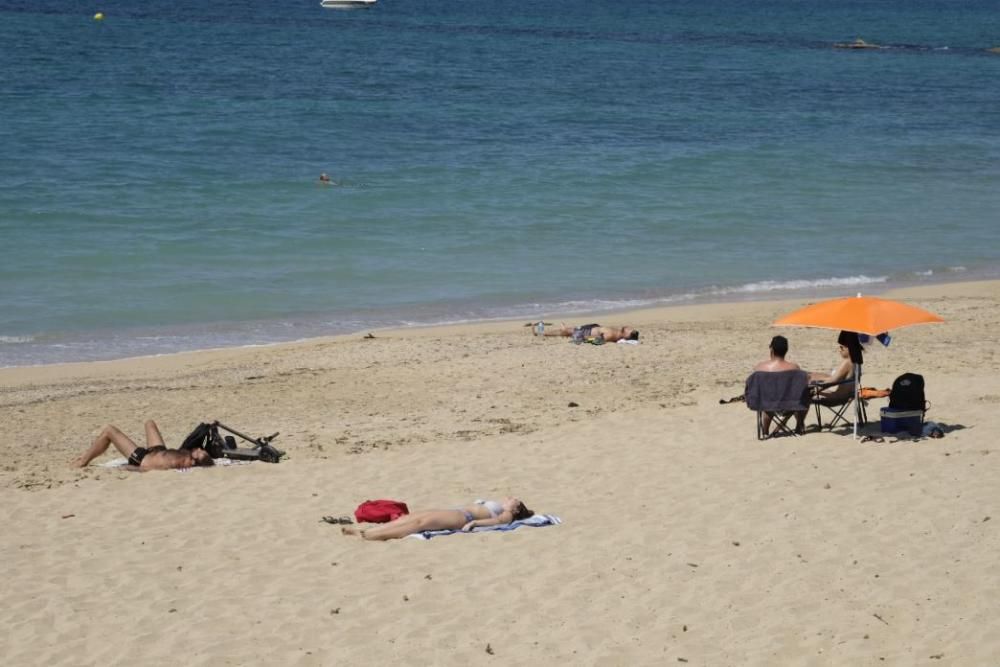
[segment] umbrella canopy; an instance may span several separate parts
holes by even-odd
[[[919,324],[944,322],[942,318],[930,312],[896,301],[860,295],[856,297],[839,298],[816,303],[779,318],[772,324],[780,326],[798,326],[842,330],[868,334],[873,336],[899,328]]]

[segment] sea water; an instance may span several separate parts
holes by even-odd
[[[210,347],[255,344],[396,326],[605,310],[697,300],[876,292],[899,284],[1000,276],[1000,53],[1000,16],[993,1],[607,0],[382,0],[366,11],[326,11],[317,2],[155,0],[84,5],[53,0],[0,2],[0,366],[111,358]],[[886,48],[850,51],[831,47],[858,37]]]

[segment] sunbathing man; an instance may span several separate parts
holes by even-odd
[[[631,327],[603,327],[598,324],[588,324],[577,327],[563,326],[556,329],[546,329],[542,335],[547,336],[571,337],[581,342],[600,337],[606,342],[611,343],[621,340],[639,340],[639,331]]]
[[[214,465],[214,461],[204,449],[200,448],[189,450],[172,450],[165,447],[162,436],[153,420],[145,421],[146,447],[139,447],[119,429],[112,425],[106,425],[95,439],[91,447],[73,464],[77,467],[85,467],[95,458],[105,452],[112,443],[123,456],[128,458],[129,464],[138,467],[140,471],[175,469]]]
[[[754,371],[773,372],[779,372],[793,370],[800,370],[800,365],[785,359],[789,347],[787,339],[783,336],[778,335],[773,337],[769,347],[769,359],[759,363],[754,367]],[[797,433],[804,433],[805,411],[796,411],[795,416]],[[765,411],[762,422],[762,430],[765,435],[769,434],[773,414]]]

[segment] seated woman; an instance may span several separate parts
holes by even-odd
[[[843,332],[838,341],[838,351],[841,361],[828,373],[809,372],[809,380],[811,385],[832,385],[819,389],[813,399],[826,403],[839,403],[854,395],[854,369],[854,356],[851,351],[852,345],[856,345],[860,353],[860,344],[857,340],[857,335],[853,334],[853,341],[842,334],[850,332]]]
[[[352,526],[344,526],[341,531],[346,535],[357,535],[366,540],[381,541],[399,538],[421,532],[435,530],[461,530],[467,532],[478,526],[489,526],[506,524],[531,517],[534,513],[525,506],[518,498],[506,497],[502,501],[478,500],[474,503],[461,508],[440,510],[427,510],[410,513],[385,524],[363,529]]]

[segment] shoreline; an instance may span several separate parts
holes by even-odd
[[[370,332],[386,335],[412,334],[423,331],[443,331],[471,328],[501,326],[543,316],[547,320],[571,319],[592,320],[597,318],[614,319],[637,317],[642,319],[646,313],[690,307],[725,307],[738,304],[777,303],[790,303],[808,300],[804,292],[814,292],[813,299],[820,300],[850,295],[834,293],[838,290],[847,289],[846,284],[828,287],[796,290],[778,295],[771,292],[730,292],[714,297],[707,295],[703,298],[636,307],[615,307],[601,310],[543,313],[428,324],[413,324],[408,326],[372,327],[349,332],[312,336],[291,340],[219,346],[101,359],[4,366],[0,366],[0,382],[5,371],[46,368],[52,366],[61,367],[170,358],[186,355],[214,354],[229,351],[263,349],[285,346],[305,345],[347,339]],[[1000,279],[976,280],[978,279],[903,284],[882,289],[852,290],[876,296],[914,291],[918,294],[928,289],[930,294],[953,285],[996,283],[1000,290]],[[872,288],[882,283],[866,283],[858,286]],[[732,299],[737,294],[746,294],[746,299]]]

